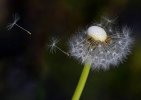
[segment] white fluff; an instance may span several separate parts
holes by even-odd
[[[112,24],[109,23],[108,25],[104,23],[102,23],[102,26],[94,26],[96,25],[91,26],[85,31],[79,33],[70,39],[72,40],[68,41],[70,42],[70,47],[69,51],[70,55],[74,57],[84,64],[85,63],[89,60],[92,62],[92,69],[105,69],[103,70],[109,69],[109,68],[111,65],[116,66],[125,59],[130,52],[130,51],[133,41],[132,37],[130,37],[130,31],[127,27],[121,28],[123,29],[118,29],[119,31],[115,31],[117,30],[117,28],[111,28],[113,27]],[[106,38],[109,39],[107,37],[111,37],[109,42],[105,41]],[[88,35],[92,37],[92,38],[90,41]],[[109,31],[110,28],[113,31]],[[88,32],[87,33],[87,34],[84,33]],[[98,40],[100,41],[97,41]]]

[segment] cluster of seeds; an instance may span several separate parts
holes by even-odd
[[[80,32],[73,36],[69,42],[69,47],[70,45],[69,51],[70,55],[82,62],[80,63],[85,63],[89,62],[92,64],[92,68],[95,69],[109,69],[109,66],[112,65],[116,66],[117,65],[121,62],[122,62],[125,57],[130,53],[131,46],[133,42],[133,40],[130,36],[130,30],[126,27],[125,27],[121,29],[117,29],[114,25],[110,20],[104,20],[106,21],[100,24],[95,24],[91,26],[85,31]]]

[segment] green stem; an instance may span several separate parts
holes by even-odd
[[[91,64],[87,63],[86,63],[81,74],[79,81],[73,96],[72,99],[73,100],[79,100],[83,90],[86,83],[86,81],[88,77],[90,69]]]

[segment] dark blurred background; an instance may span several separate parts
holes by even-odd
[[[131,28],[133,37],[135,38],[134,46],[131,54],[129,55],[127,60],[119,66],[115,68],[112,68],[108,71],[91,71],[86,86],[82,95],[81,100],[141,100],[141,33],[141,0],[0,0],[0,100],[71,100],[71,96],[72,96],[83,67],[79,62],[74,59],[67,56],[58,51],[54,54],[51,54],[48,49],[47,46],[51,37],[57,37],[60,41],[58,45],[65,50],[68,49],[66,45],[68,40],[72,34],[75,34],[75,32],[85,28],[95,22],[99,22],[101,18],[107,16],[111,18],[117,18],[116,22],[118,26],[122,26],[126,25]],[[15,26],[11,30],[7,30],[6,26],[13,21],[12,14],[18,13],[21,19],[18,22],[19,25],[30,31],[33,35],[30,35],[24,31]]]

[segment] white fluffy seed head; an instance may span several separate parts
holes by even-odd
[[[95,41],[99,41],[104,42],[107,38],[107,34],[104,29],[98,26],[92,26],[88,28],[87,32],[88,36],[92,37]]]
[[[85,63],[89,60],[90,61],[92,65],[92,69],[105,69],[103,70],[109,69],[109,68],[111,65],[116,66],[125,59],[130,52],[133,41],[132,37],[130,35],[130,30],[126,27],[123,28],[118,30],[117,28],[113,27],[111,23],[107,24],[109,25],[103,23],[100,27],[94,25],[88,28],[90,29],[86,30],[87,32],[87,34],[85,34],[86,32],[81,32],[73,37],[71,39],[69,42],[70,43],[70,47],[69,51],[70,55],[74,57],[84,64]],[[87,35],[91,36],[91,38],[90,39]],[[97,30],[97,29],[101,31],[95,31],[95,29]],[[112,30],[111,32],[109,29],[109,28]],[[90,33],[93,32],[94,32],[94,34]],[[96,39],[98,38],[98,42]],[[100,37],[99,35],[100,35],[102,36]],[[97,33],[101,33],[99,34]],[[98,35],[99,37],[97,37]]]

